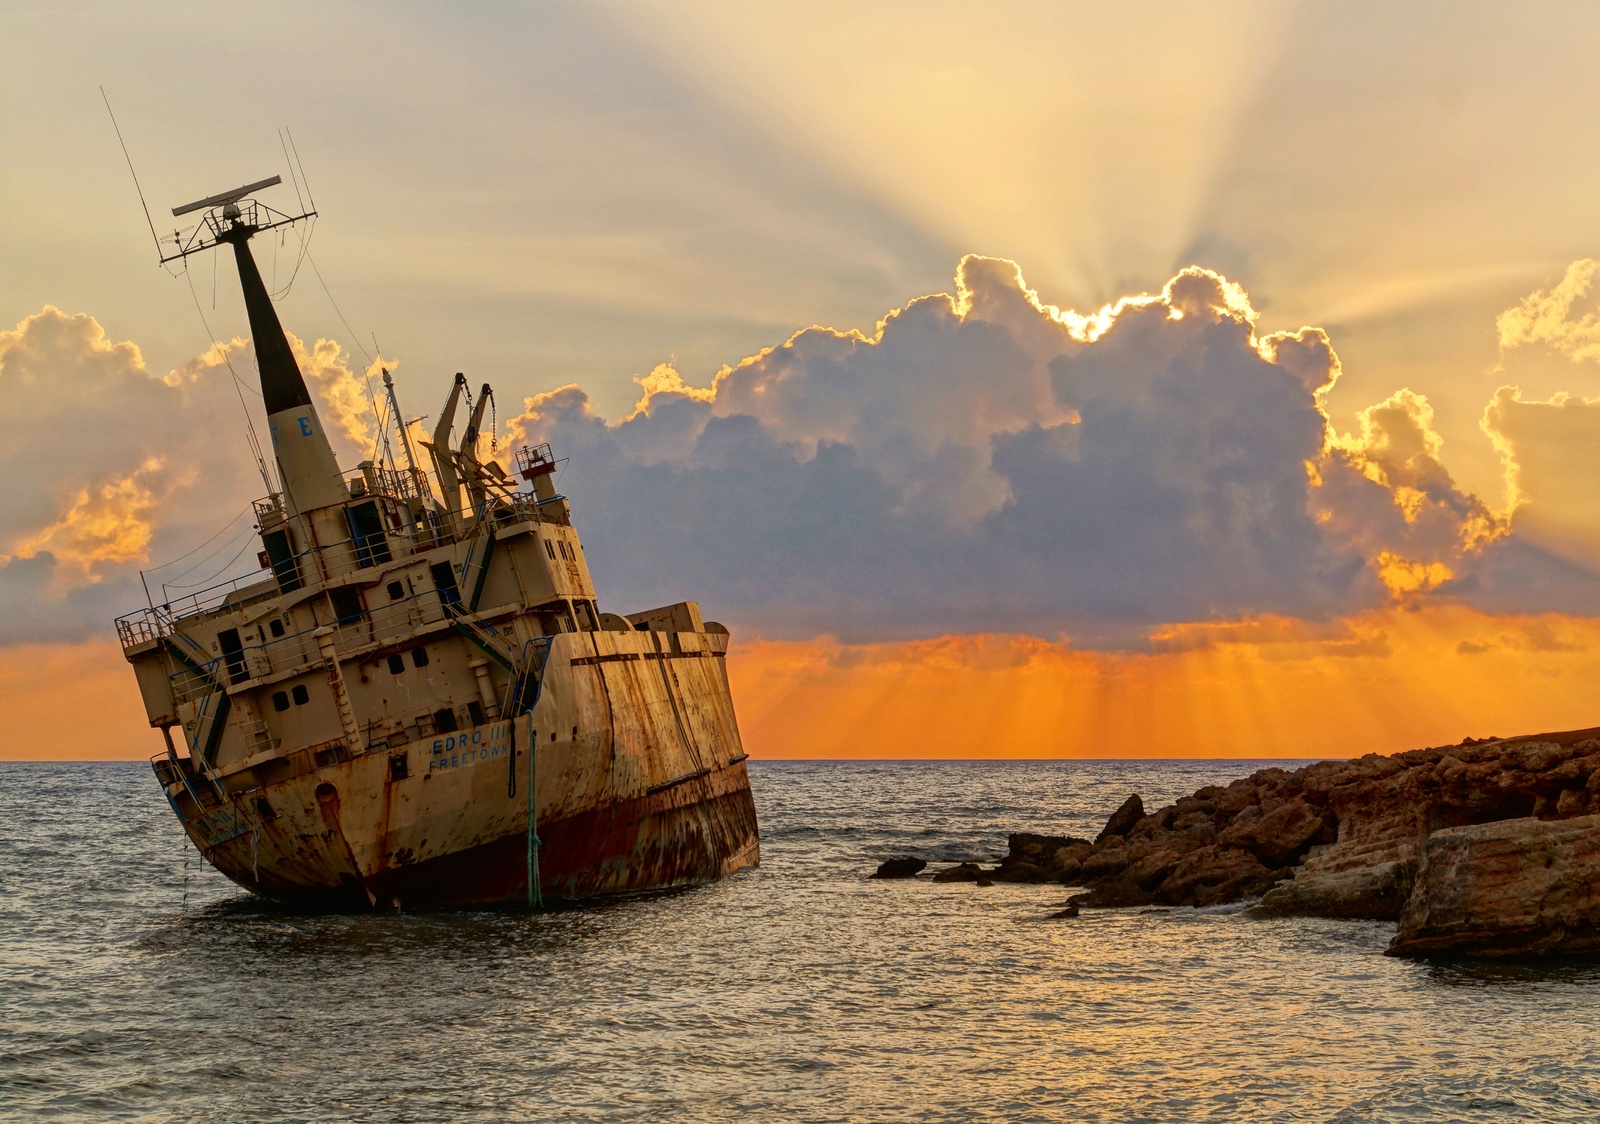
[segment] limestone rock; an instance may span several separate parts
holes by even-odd
[[[1291,880],[1281,882],[1271,888],[1249,912],[1253,917],[1306,916],[1350,919],[1393,920],[1397,918],[1410,892],[1415,871],[1412,862],[1387,861],[1343,870],[1314,873],[1300,872]]]
[[[1260,896],[1254,911],[1266,916],[1301,915],[1398,920],[1409,897],[1425,841],[1478,826],[1530,818],[1557,826],[1600,814],[1600,730],[1508,738],[1470,739],[1457,745],[1321,762],[1294,770],[1267,768],[1225,786],[1207,786],[1147,815],[1137,794],[1118,807],[1094,842],[1023,832],[1010,837],[1010,852],[991,876],[1006,881],[1052,880],[1087,890],[1072,900],[1089,906],[1208,906]],[[939,882],[990,877],[973,863],[934,875]],[[1552,948],[1580,939],[1562,937]]]
[[[1145,815],[1141,797],[1137,794],[1132,794],[1110,817],[1094,842],[1098,845],[1113,837],[1125,837]]]
[[[1401,914],[1398,931],[1387,952],[1399,956],[1442,954],[1482,957],[1600,953],[1600,815],[1548,822],[1530,818],[1443,829],[1428,836],[1414,886]]]

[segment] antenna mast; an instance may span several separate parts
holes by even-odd
[[[175,245],[175,251],[160,257],[161,264],[182,259],[231,240],[224,235],[236,228],[248,227],[251,234],[288,225],[317,216],[318,212],[312,207],[297,215],[285,214],[255,200],[245,198],[255,192],[281,183],[281,176],[274,176],[171,209],[173,216],[178,217],[200,210],[207,212],[200,224],[185,233],[177,230],[164,241]]]

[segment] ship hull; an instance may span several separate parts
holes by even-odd
[[[546,691],[529,714],[322,764],[302,751],[234,774],[234,791],[208,789],[200,776],[168,785],[168,794],[192,841],[212,865],[239,885],[265,897],[314,909],[429,909],[498,906],[677,887],[715,880],[760,861],[756,813],[723,668],[724,636],[676,636],[622,633],[563,636],[546,677]]]
[[[207,858],[223,873],[247,890],[288,904],[333,909],[443,909],[497,906],[679,887],[712,881],[759,863],[759,838],[745,764],[740,762],[673,790],[641,796],[547,823],[535,822],[532,841],[526,827],[457,851],[364,873],[340,827],[325,823],[323,831],[301,832],[275,819],[249,828],[211,848]]]

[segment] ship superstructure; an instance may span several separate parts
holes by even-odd
[[[516,902],[672,886],[713,879],[758,861],[758,827],[724,662],[730,634],[688,602],[619,615],[601,610],[567,500],[554,490],[555,459],[548,444],[518,449],[513,472],[482,453],[481,428],[491,389],[483,385],[456,444],[451,439],[468,383],[458,374],[429,441],[418,442],[399,424],[403,466],[379,457],[342,472],[249,249],[253,234],[298,220],[245,197],[274,179],[174,210],[206,212],[201,224],[172,257],[229,246],[236,260],[258,365],[278,487],[255,505],[262,575],[118,618],[120,643],[135,672],[150,721],[167,739],[152,765],[190,839],[212,864],[242,886],[277,899],[363,908],[440,907]],[[388,373],[384,374],[390,417],[401,418]]]

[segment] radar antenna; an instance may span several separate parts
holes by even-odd
[[[161,243],[174,245],[174,251],[160,255],[161,264],[185,258],[237,238],[238,234],[228,237],[229,232],[236,230],[246,238],[255,233],[288,225],[318,216],[314,207],[296,215],[286,214],[248,197],[261,190],[281,183],[281,176],[274,176],[171,209],[173,216],[178,217],[202,210],[207,211],[200,224],[186,232],[176,230]]]

